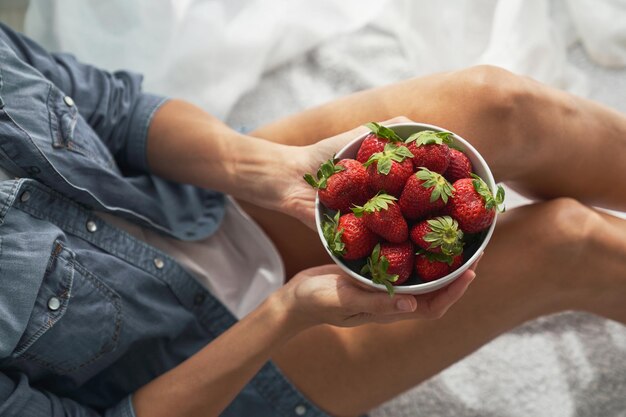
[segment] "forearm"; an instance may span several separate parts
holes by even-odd
[[[263,305],[182,364],[156,379],[136,392],[133,398],[134,407],[137,417],[180,416],[200,416],[204,417],[217,416],[232,400],[244,386],[269,359],[275,349],[302,329],[302,325],[291,320],[287,311],[279,300],[279,294],[269,298]]]
[[[273,185],[276,175],[272,175],[272,170],[284,170],[287,165],[291,166],[297,156],[294,148],[241,134],[231,129],[220,121],[195,106],[182,101],[172,100],[163,105],[154,116],[148,132],[147,147],[148,162],[151,172],[164,178],[182,183],[186,183],[223,192],[245,200],[260,204],[279,189]]]

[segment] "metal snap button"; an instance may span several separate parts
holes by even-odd
[[[26,202],[30,199],[31,195],[32,194],[28,191],[24,191],[21,195],[20,197],[20,201],[22,202]]]
[[[59,298],[53,296],[49,299],[47,304],[50,311],[57,311],[61,306],[61,302]]]
[[[65,96],[63,100],[64,100],[65,104],[69,107],[71,107],[75,105],[75,103],[73,99],[69,96]]]
[[[156,259],[155,257],[153,261],[155,266],[158,269],[163,269],[165,265],[164,261],[161,258],[157,257]]]
[[[86,229],[91,233],[93,233],[97,231],[98,229],[98,227],[94,220],[89,220],[86,224]]]
[[[303,405],[299,405],[295,407],[294,411],[296,415],[301,416],[305,415],[306,413],[306,407]]]

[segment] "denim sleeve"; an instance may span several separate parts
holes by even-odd
[[[60,53],[49,53],[36,43],[22,34],[17,33],[0,23],[0,39],[4,40],[19,58],[33,67],[58,88],[73,99],[80,113],[115,157],[119,164],[143,172],[148,172],[146,153],[146,138],[149,124],[154,113],[166,99],[162,97],[142,92],[142,75],[126,71],[108,72],[77,61],[72,55]]]
[[[45,391],[41,391],[31,387],[27,378],[24,374],[19,374],[10,376],[0,373],[0,416],[5,417],[129,417],[136,417],[132,405],[130,395],[113,407],[105,410],[97,410],[82,405],[70,399],[60,397]]]

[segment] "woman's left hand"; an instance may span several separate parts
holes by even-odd
[[[310,227],[315,229],[315,200],[316,190],[303,180],[303,174],[310,173],[315,176],[321,163],[331,158],[348,143],[364,133],[368,132],[368,128],[364,126],[359,127],[308,146],[292,148],[293,157],[292,161],[296,162],[289,174],[288,183],[284,190],[280,204],[280,211],[299,219]],[[407,117],[397,117],[380,123],[384,125],[411,122]]]

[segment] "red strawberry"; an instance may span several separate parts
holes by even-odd
[[[418,246],[427,251],[435,253],[442,253],[449,256],[455,256],[462,253],[463,247],[463,233],[458,227],[457,221],[448,216],[441,216],[420,222],[414,225],[410,232],[411,240]]]
[[[403,284],[411,275],[414,263],[413,244],[409,241],[401,243],[384,243],[376,245],[366,264],[361,270],[361,274],[370,274],[374,283],[385,285],[390,296],[395,292],[393,286]]]
[[[395,203],[396,198],[387,194],[379,194],[372,198],[363,206],[358,206],[351,209],[357,217],[363,216],[366,226],[372,231],[390,242],[399,243],[406,241],[408,238],[408,226],[399,208]]]
[[[373,132],[365,137],[357,153],[356,160],[362,163],[364,163],[375,153],[383,152],[384,148],[387,143],[402,143],[403,141],[394,131],[386,127],[373,122],[366,124],[366,126]]]
[[[365,169],[362,164],[355,160],[351,159],[345,159],[341,160],[335,164],[332,159],[321,164],[317,174],[317,180],[310,174],[305,174],[304,179],[312,186],[319,189],[318,193],[320,200],[327,208],[344,212],[348,212],[352,204],[362,204],[368,200],[371,195],[369,188],[369,183],[368,176]]]
[[[450,162],[447,169],[444,173],[445,178],[452,183],[462,178],[470,178],[472,171],[473,171],[471,162],[467,156],[462,152],[458,150],[454,149],[450,149]]]
[[[353,213],[349,213],[342,216],[338,213],[332,218],[328,217],[329,221],[324,222],[322,225],[323,234],[332,253],[347,260],[354,260],[363,258],[369,255],[379,240],[378,236],[367,228],[363,218],[357,218]]]
[[[447,212],[458,221],[460,229],[467,233],[474,233],[479,232],[489,227],[493,221],[495,217],[496,210],[503,211],[498,207],[504,202],[504,190],[500,185],[495,198],[487,185],[481,178],[472,173],[472,178],[464,178],[456,181],[453,186],[455,190],[454,194],[447,208]]]
[[[453,134],[449,132],[438,132],[426,130],[411,135],[405,142],[408,148],[414,156],[413,161],[415,168],[424,167],[434,172],[441,174],[445,172],[448,167],[450,160],[450,149],[447,145],[452,143],[452,139],[449,137]]]
[[[408,179],[399,199],[398,204],[405,218],[413,220],[424,217],[441,209],[445,206],[454,189],[444,177],[427,169],[422,168]]]
[[[413,175],[413,166],[411,160],[412,155],[405,146],[400,146],[392,144],[387,144],[384,151],[372,155],[365,164],[369,178],[370,187],[373,192],[383,191],[398,198],[409,176]]]
[[[421,253],[416,256],[415,261],[415,271],[418,277],[425,281],[432,281],[444,277],[460,267],[463,263],[463,259],[461,254],[451,257],[439,254],[427,253]]]

